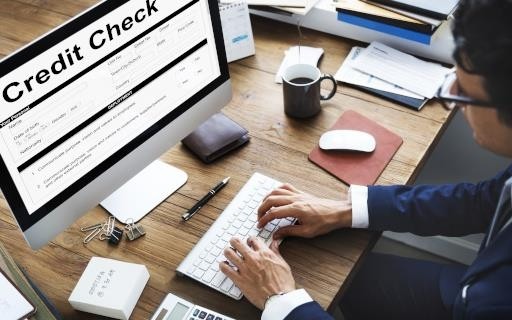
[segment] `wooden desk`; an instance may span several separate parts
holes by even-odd
[[[188,183],[141,221],[148,235],[132,243],[124,241],[116,248],[97,240],[86,246],[82,244],[83,236],[78,227],[104,220],[108,216],[102,208],[95,208],[37,253],[29,249],[15,223],[4,199],[0,199],[0,239],[19,263],[55,304],[67,319],[94,319],[98,317],[74,311],[66,301],[89,260],[94,255],[145,264],[152,275],[133,313],[132,319],[148,319],[167,293],[172,292],[201,305],[240,319],[259,319],[260,312],[245,300],[237,302],[190,279],[176,276],[175,268],[221,212],[254,171],[258,171],[323,197],[338,198],[347,191],[347,186],[308,161],[307,155],[317,142],[321,134],[329,128],[345,110],[355,110],[387,127],[404,138],[404,144],[378,180],[379,184],[407,183],[412,181],[436,140],[442,132],[450,116],[437,103],[430,103],[419,113],[342,85],[333,99],[325,103],[322,112],[312,119],[300,121],[288,118],[283,113],[281,86],[273,83],[274,75],[283,56],[283,51],[297,42],[296,27],[254,17],[253,22],[257,55],[232,64],[230,69],[234,91],[233,100],[223,111],[247,128],[251,135],[251,143],[211,165],[204,165],[179,144],[161,158],[183,169],[190,175]],[[305,288],[325,309],[330,306],[359,260],[372,246],[380,234],[357,230],[342,230],[314,239],[288,239],[282,244],[281,251],[291,266],[298,285]],[[0,56],[6,55],[96,2],[96,0],[0,0]],[[305,29],[303,44],[326,49],[320,65],[322,71],[334,74],[354,42]],[[232,176],[232,181],[200,213],[187,223],[181,221],[181,214],[190,207],[214,184],[226,176]]]

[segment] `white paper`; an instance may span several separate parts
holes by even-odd
[[[307,0],[246,0],[249,5],[254,5],[275,6],[281,6],[300,7],[306,7]],[[233,3],[239,0],[222,0],[219,2],[224,3]]]
[[[237,1],[230,4],[219,4],[219,8],[226,52],[228,62],[230,62],[256,54],[255,53],[255,48],[252,29],[250,19],[248,6],[246,2]]]
[[[445,76],[451,70],[435,63],[426,62],[377,42],[372,42],[369,47],[360,54],[354,61],[353,68],[399,86],[414,93],[418,94],[429,99],[433,97],[441,84],[443,83]]]
[[[307,64],[312,65],[316,67],[320,59],[324,52],[323,48],[317,48],[304,46],[300,46],[300,51],[298,45],[290,48],[285,52],[285,56],[276,74],[275,79],[275,83],[282,83],[282,76],[285,70],[290,66],[296,64]]]
[[[33,310],[33,308],[30,304],[22,295],[8,280],[3,273],[0,273],[0,313],[2,319],[18,319],[25,316]]]
[[[377,78],[368,74],[355,69],[352,66],[354,61],[365,49],[361,47],[353,47],[341,66],[334,76],[337,81],[353,84],[354,85],[367,87],[400,95],[410,97],[417,99],[423,99],[424,97],[411,92],[393,84]]]

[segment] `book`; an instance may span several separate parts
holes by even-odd
[[[435,30],[436,26],[398,13],[381,7],[376,5],[358,0],[339,0],[334,3],[337,11],[369,19],[387,24],[428,34],[432,34]]]
[[[397,8],[387,5],[382,4],[371,0],[360,0],[370,4],[381,7],[382,8],[402,15],[422,22],[430,24],[435,27],[438,27],[446,20],[433,18],[420,14],[408,11],[403,9]]]
[[[337,17],[339,21],[362,27],[391,35],[405,39],[425,44],[430,45],[432,37],[432,34],[425,33],[405,28],[400,27],[368,18],[346,12],[338,12]]]
[[[22,291],[32,304],[36,306],[36,313],[29,319],[40,320],[58,320],[63,318],[58,313],[56,309],[49,301],[39,289],[40,288],[35,287],[31,280],[27,277],[23,271],[16,263],[2,244],[0,242],[0,267],[16,286]]]
[[[444,0],[440,1],[424,0],[372,0],[372,1],[397,8],[420,14],[437,19],[446,20],[455,10],[459,4],[460,0]]]
[[[309,155],[309,160],[347,184],[368,185],[374,184],[386,166],[390,161],[403,142],[402,138],[384,127],[354,111],[349,110],[343,113],[330,130],[345,129],[358,130],[372,134],[376,141],[376,147],[374,151],[370,153],[349,151],[331,151],[321,150],[318,145],[313,149]]]

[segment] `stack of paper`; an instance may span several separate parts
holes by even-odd
[[[427,100],[433,97],[442,84],[449,69],[435,63],[426,62],[377,42],[373,42],[365,49],[357,47],[353,48],[335,76],[336,80],[354,85],[402,103],[419,110]]]
[[[256,7],[264,10],[264,7],[274,8],[278,10],[301,15],[304,15],[311,10],[318,1],[319,0],[246,0],[247,4],[252,7]],[[220,0],[220,3],[229,4],[238,0]]]
[[[338,20],[350,24],[388,34],[424,44],[430,44],[433,35],[442,22],[446,20],[447,16],[431,15],[426,15],[424,10],[419,11],[409,6],[397,6],[396,1],[386,0],[333,0],[333,4],[338,12]],[[429,1],[435,4],[428,7],[447,7],[436,3],[445,1]],[[452,11],[457,3],[451,5]],[[458,2],[458,0],[448,0],[451,2]]]

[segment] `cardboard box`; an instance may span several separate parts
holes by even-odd
[[[108,317],[127,320],[130,316],[149,278],[149,273],[147,269],[144,265],[129,263],[116,260],[98,257],[93,257],[90,261],[70,296],[68,300],[74,309]]]

